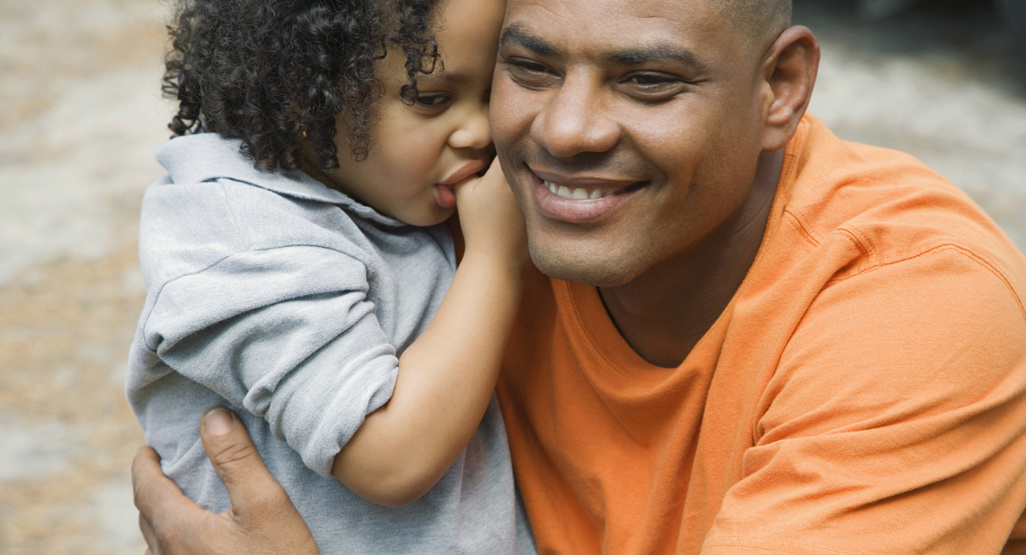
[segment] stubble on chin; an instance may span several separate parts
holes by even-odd
[[[529,250],[533,263],[542,273],[551,278],[574,282],[597,287],[615,287],[628,283],[637,277],[638,272],[634,271],[626,261],[608,251],[595,253],[565,246],[543,245],[536,241],[532,241],[529,234]]]

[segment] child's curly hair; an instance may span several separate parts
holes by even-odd
[[[407,54],[406,69],[409,81],[401,90],[403,100],[411,103],[416,96],[416,75],[431,72],[438,58],[437,47],[429,28],[432,0],[181,0],[175,22],[168,27],[173,46],[166,56],[162,90],[167,97],[178,99],[179,108],[168,127],[178,136],[203,130],[243,140],[243,152],[253,159],[257,168],[293,170],[301,166],[299,139],[304,136],[315,152],[314,162],[322,171],[339,167],[335,144],[336,116],[344,111],[351,136],[352,153],[358,160],[366,156],[375,119],[375,64],[391,46]]]

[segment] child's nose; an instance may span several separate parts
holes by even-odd
[[[491,144],[491,139],[489,125],[487,117],[488,109],[486,103],[480,106],[476,106],[468,111],[450,137],[449,143],[454,148],[484,149]]]

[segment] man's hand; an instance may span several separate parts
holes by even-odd
[[[136,505],[140,512],[140,527],[152,554],[249,554],[264,553],[317,554],[318,549],[308,528],[282,488],[268,472],[240,420],[224,407],[215,407],[204,414],[201,423],[201,437],[208,456],[230,496],[232,508],[220,514],[214,514],[185,497],[173,482],[162,474],[157,453],[147,446],[139,450],[132,464],[132,478]]]

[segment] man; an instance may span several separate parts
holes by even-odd
[[[525,214],[531,255],[541,273],[531,275],[498,388],[518,480],[540,551],[566,553],[1026,553],[1026,261],[989,219],[953,186],[904,154],[841,142],[806,112],[818,66],[818,46],[809,29],[789,26],[790,2],[774,0],[509,0],[492,95],[492,132],[502,165]],[[305,540],[303,524],[260,466],[235,418],[221,409],[204,417],[204,443],[233,496],[234,510],[218,518],[189,503],[161,476],[152,451],[140,451],[134,471],[142,527],[151,547],[203,549],[288,547]],[[203,545],[187,543],[203,533]]]

